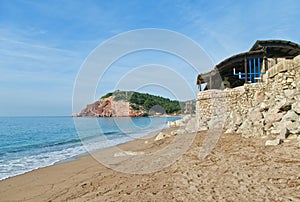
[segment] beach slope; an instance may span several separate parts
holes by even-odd
[[[207,132],[200,132],[187,152],[173,164],[157,172],[146,174],[128,174],[115,171],[102,165],[89,156],[84,156],[75,160],[36,170],[25,174],[0,181],[0,201],[7,201],[135,201],[250,201],[264,200],[275,201],[300,201],[300,150],[293,140],[277,146],[264,146],[266,139],[256,138],[245,139],[236,134],[223,134],[212,152],[204,159],[198,158],[200,148]],[[147,139],[137,140],[120,145],[120,149],[138,152],[151,152],[165,147],[172,141],[172,137],[154,142],[155,134],[151,134]],[[109,158],[115,158],[115,153],[109,149],[96,154],[103,155]]]

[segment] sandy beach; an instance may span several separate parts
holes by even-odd
[[[0,201],[300,201],[300,150],[295,141],[286,142],[277,146],[264,146],[266,139],[258,138],[245,139],[236,134],[222,134],[215,148],[203,161],[198,158],[199,151],[207,132],[200,132],[196,137],[186,153],[173,164],[159,171],[146,174],[128,174],[115,171],[102,165],[89,155],[81,157],[76,160],[39,169],[25,174],[0,181]],[[124,150],[135,152],[152,152],[163,148],[172,142],[173,137],[154,142],[155,133],[150,135],[145,139],[140,139],[123,144],[118,147]],[[115,151],[108,149],[95,155],[103,155],[107,158],[117,158]],[[170,133],[172,129],[168,129],[164,132]]]

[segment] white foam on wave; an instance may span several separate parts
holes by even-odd
[[[78,145],[73,147],[70,147],[60,150],[45,152],[41,152],[37,154],[28,154],[25,156],[20,157],[16,155],[15,157],[9,157],[0,159],[0,180],[26,173],[36,169],[52,165],[56,163],[65,161],[84,154],[88,151],[95,151],[106,148],[110,147],[130,141],[134,139],[142,137],[146,135],[149,131],[145,131],[142,133],[133,133],[127,136],[121,136],[117,134],[109,137],[111,138],[100,142],[98,141],[92,141],[86,142],[82,145]]]
[[[6,159],[0,160],[0,180],[6,179],[6,178],[22,174],[36,169],[52,165],[60,161],[77,156],[85,152],[87,152],[86,151],[83,146],[76,146],[78,147],[73,147],[64,149],[59,151],[54,151],[43,153],[24,156],[20,158]]]

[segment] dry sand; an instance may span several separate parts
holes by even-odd
[[[100,164],[90,156],[85,156],[73,161],[59,164],[36,170],[25,174],[0,181],[0,201],[6,201],[135,201],[300,201],[300,150],[294,141],[277,146],[264,147],[265,139],[257,138],[245,139],[235,134],[223,134],[220,138],[216,147],[203,161],[198,158],[199,151],[206,133],[198,133],[193,143],[185,154],[173,164],[157,172],[146,174],[128,174],[112,170]],[[148,137],[147,144],[145,144],[145,139],[132,141],[119,146],[124,150],[149,153],[165,147],[172,142],[172,138],[154,141],[153,134]],[[110,158],[114,158],[115,151],[105,150],[97,154]]]

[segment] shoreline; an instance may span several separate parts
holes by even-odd
[[[3,170],[4,173],[2,173],[0,181],[2,181],[6,179],[20,175],[39,169],[50,166],[58,164],[75,160],[80,157],[83,156],[89,155],[89,152],[96,152],[125,143],[129,141],[133,141],[137,138],[142,138],[150,133],[155,131],[159,129],[160,128],[152,128],[146,131],[144,130],[135,133],[132,137],[130,133],[127,137],[123,136],[120,140],[116,135],[117,139],[107,140],[109,144],[104,144],[100,147],[96,148],[93,148],[96,150],[90,151],[92,150],[87,151],[84,147],[84,144],[80,146],[74,146],[74,156],[72,151],[67,153],[66,152],[64,156],[57,157],[59,158],[54,158],[55,156],[46,159],[45,163],[40,159],[36,159],[35,161],[36,163],[32,165],[17,168],[15,167],[14,166],[13,170]],[[180,120],[180,117],[176,116],[174,116],[174,118],[179,118]],[[165,127],[167,127],[167,123],[165,123]],[[35,155],[31,156],[35,159]],[[81,152],[76,152],[76,150],[80,151]],[[51,117],[56,117],[54,116],[48,116]],[[80,141],[80,137],[76,136],[78,137]],[[140,136],[142,137],[137,137]]]
[[[70,200],[83,201],[162,201],[225,200],[246,200],[250,198],[254,200],[268,199],[273,200],[300,200],[300,196],[297,191],[300,187],[299,167],[300,163],[300,151],[293,141],[274,147],[268,147],[264,146],[265,139],[259,138],[250,138],[246,139],[236,134],[222,134],[215,148],[205,159],[198,159],[199,150],[205,138],[208,135],[206,131],[197,133],[195,140],[186,152],[172,164],[156,172],[145,174],[128,174],[113,170],[96,161],[91,155],[82,156],[73,161],[58,164],[42,168],[0,181],[0,199],[6,201],[66,201]],[[174,137],[170,137],[158,141],[154,141],[156,134],[152,133],[145,138],[134,140],[117,146],[124,151],[132,151],[149,153],[162,149],[171,144]],[[120,158],[115,156],[115,150],[106,149],[94,154],[111,159]],[[172,129],[168,128],[166,133],[170,133]],[[184,137],[182,144],[187,144]],[[183,136],[188,138],[188,134]]]
[[[49,165],[43,167],[39,167],[29,171],[19,174],[12,176],[10,176],[6,178],[0,179],[0,183],[5,180],[23,175],[41,169],[53,166],[70,162],[75,161],[81,158],[81,157],[92,156],[92,154],[98,153],[103,151],[108,150],[112,148],[122,146],[122,145],[127,143],[136,141],[137,140],[142,139],[153,136],[153,134],[157,134],[156,135],[162,130],[157,130],[147,133],[145,133],[145,135],[138,138],[114,145],[115,146],[111,146],[104,148],[98,149],[94,151],[90,152],[86,151],[84,153],[62,160],[60,160]],[[168,128],[169,127],[163,129],[163,130]],[[99,117],[95,117],[93,118],[97,118]]]

